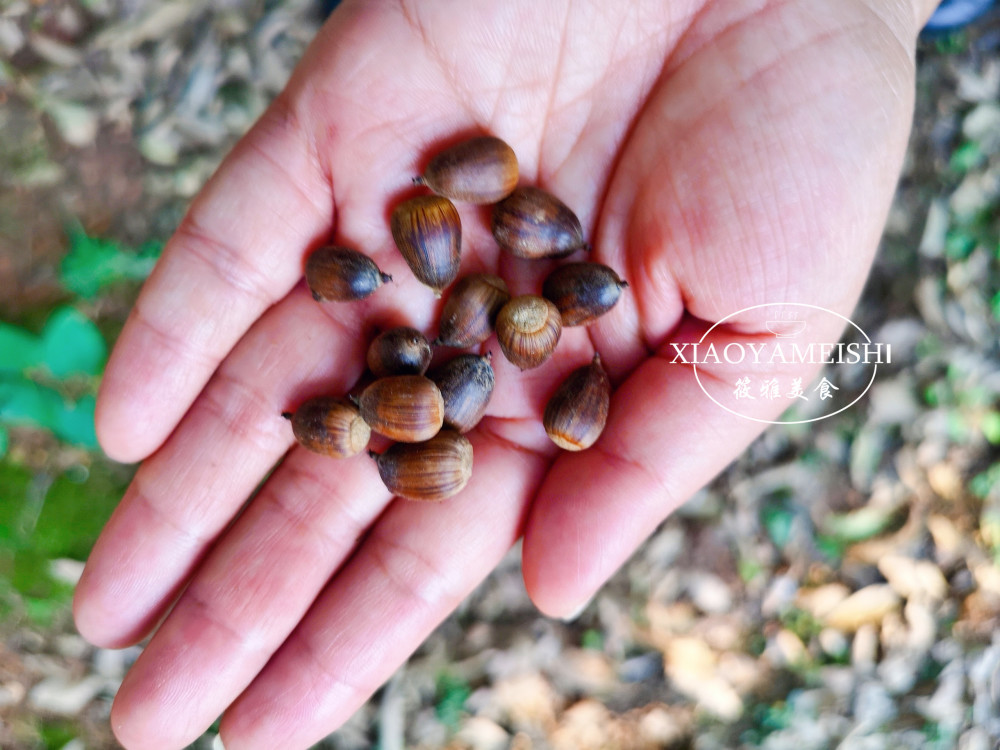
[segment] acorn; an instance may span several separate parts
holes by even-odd
[[[513,149],[501,139],[491,136],[483,136],[464,141],[441,152],[432,159],[423,175],[414,179],[413,183],[427,186],[436,193],[454,201],[478,204],[491,204],[500,201],[513,191],[518,182],[518,162]]]
[[[573,371],[559,387],[549,400],[544,411],[543,422],[547,434],[558,447],[571,451],[579,451],[590,447],[598,439],[606,424],[609,407],[611,390],[609,377],[602,366],[599,355],[595,354],[591,363]]]
[[[421,375],[428,369],[432,355],[431,346],[425,337],[415,328],[401,326],[384,331],[374,338],[368,348],[366,360],[369,369],[378,379],[394,375],[414,374]]]
[[[464,488],[471,476],[473,461],[473,447],[467,438],[450,430],[445,430],[423,443],[396,443],[379,455],[372,451],[368,454],[375,460],[383,483],[393,494],[412,500],[439,501],[456,494]]]
[[[508,360],[523,370],[537,367],[547,360],[553,353],[560,337],[562,327],[559,311],[553,303],[542,297],[531,295],[523,295],[512,298],[501,310],[497,317],[496,326],[497,337],[502,350]]]
[[[370,437],[371,429],[361,416],[357,407],[344,398],[320,396],[306,401],[294,413],[284,412],[282,416],[291,421],[294,436],[302,446],[313,452],[337,458],[346,458],[359,453],[368,443]]]
[[[460,279],[455,285],[443,307],[439,327],[439,334],[434,343],[457,348],[466,348],[483,342],[492,335],[499,310],[511,299],[507,285],[499,276],[488,274],[474,274]]]
[[[429,374],[430,379],[440,388],[444,402],[444,424],[462,433],[468,432],[481,420],[493,391],[495,383],[495,376],[491,363],[491,355],[488,351],[486,355],[462,354],[438,367]]]
[[[413,198],[402,203],[393,211],[391,218],[391,230],[395,243],[417,279],[432,289],[437,297],[456,278],[459,269],[461,245],[461,226],[459,214],[453,203],[442,196],[432,195]]]
[[[605,313],[615,305],[620,297],[622,289],[628,286],[627,282],[621,280],[614,270],[603,264],[591,262],[576,262],[563,265],[555,269],[546,279],[543,285],[543,295],[557,306],[564,326],[586,325]]]
[[[305,264],[305,278],[314,298],[318,301],[348,301],[364,299],[376,291],[382,284],[392,280],[391,276],[380,271],[372,259],[362,253],[346,247],[329,245],[318,248],[310,255]]]
[[[430,439],[442,428],[444,416],[444,404],[441,392],[432,381],[421,375],[397,375],[376,380],[362,392],[358,404],[361,416],[373,431],[397,441],[412,443]]]
[[[584,239],[582,226],[576,214],[556,197],[536,187],[524,186],[515,189],[513,193],[494,207],[492,218],[492,232],[499,245],[516,257],[530,259],[554,258],[566,256],[579,249],[589,249]]]

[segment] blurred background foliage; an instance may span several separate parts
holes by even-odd
[[[995,705],[983,708],[984,687],[971,676],[953,700],[944,695],[947,675],[993,659],[1000,665],[1000,409],[1000,18],[995,13],[973,29],[921,42],[917,124],[878,260],[854,319],[878,341],[893,342],[894,357],[863,404],[820,424],[769,429],[736,464],[665,525],[577,622],[558,626],[537,616],[521,588],[515,553],[365,709],[327,747],[402,747],[400,711],[406,711],[406,743],[416,747],[692,747],[822,747],[868,721],[884,747],[980,747],[1000,726]],[[92,427],[96,392],[105,361],[139,288],[189,201],[231,146],[277,93],[322,19],[313,0],[167,0],[6,0],[0,7],[0,631],[0,748],[114,748],[105,720],[114,686],[135,653],[94,650],[74,637],[67,607],[83,561],[134,472],[102,457]],[[884,597],[836,626],[816,599],[877,589]],[[932,620],[930,641],[911,641],[922,606]],[[926,579],[922,600],[903,581],[910,574]],[[846,669],[853,681],[846,699],[833,687]],[[883,563],[890,554],[910,562],[905,575]]]

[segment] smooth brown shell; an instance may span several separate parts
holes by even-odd
[[[518,188],[509,196],[494,207],[492,218],[492,232],[499,245],[516,257],[534,259],[563,257],[579,249],[587,248],[580,221],[573,211],[556,197],[536,187],[524,186]]]
[[[414,179],[415,183],[425,185],[435,192],[454,201],[478,204],[491,204],[500,201],[513,191],[518,182],[518,162],[513,149],[501,139],[491,136],[483,136],[464,141],[437,154],[430,162],[423,176]]]
[[[561,448],[571,451],[579,451],[590,447],[598,439],[606,424],[609,409],[611,388],[608,376],[601,364],[600,358],[596,353],[592,362],[573,371],[550,398],[544,412],[543,421],[546,432],[552,441]]]
[[[476,426],[484,414],[495,385],[495,374],[491,365],[491,355],[462,354],[436,368],[428,375],[438,386],[442,394],[445,407],[444,424],[464,434]]]
[[[417,279],[432,289],[437,295],[455,279],[459,270],[461,250],[461,223],[457,209],[448,199],[441,196],[434,195],[417,197],[403,202],[394,210],[391,219],[391,230],[396,245]]]
[[[305,278],[314,298],[318,301],[352,301],[366,298],[376,291],[382,284],[391,280],[391,276],[380,271],[372,259],[362,253],[349,248],[329,245],[318,248],[307,259],[305,269]]]
[[[510,298],[508,287],[501,277],[489,274],[474,274],[460,279],[453,288],[443,307],[439,327],[439,334],[435,342],[449,347],[466,348],[483,342],[493,333],[498,312]]]
[[[380,455],[374,453],[370,454],[376,462],[382,480],[387,488],[396,495],[412,500],[437,501],[453,496],[463,489],[471,476],[473,463],[473,447],[466,437],[450,430],[445,430],[423,443],[396,443]]]
[[[366,361],[369,369],[378,379],[394,375],[413,374],[422,375],[428,369],[432,356],[431,346],[425,337],[417,329],[401,326],[384,331],[374,338],[367,351]]]
[[[373,430],[391,439],[403,442],[420,442],[434,436],[442,427],[444,416],[444,403],[440,390],[432,381],[421,375],[399,375],[376,380],[363,391],[359,399],[360,414]]]
[[[496,327],[498,341],[504,354],[508,360],[523,370],[540,366],[552,355],[560,337],[562,326],[559,312],[555,305],[545,298],[533,295],[523,295],[512,298],[501,310],[497,318]]]
[[[563,265],[555,269],[546,279],[543,285],[543,295],[557,306],[564,326],[575,326],[588,324],[611,309],[620,298],[622,289],[628,286],[613,269],[603,264],[591,262],[576,262]]]
[[[282,415],[291,420],[294,437],[304,447],[313,452],[338,458],[344,458],[352,456],[363,450],[368,443],[371,431],[369,426],[362,418],[357,407],[345,399],[332,397],[316,397],[305,402],[293,413],[286,413]]]

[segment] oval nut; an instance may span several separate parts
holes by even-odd
[[[314,298],[318,301],[350,301],[363,299],[371,295],[384,283],[391,281],[392,277],[388,274],[381,272],[372,259],[362,253],[346,247],[328,245],[319,248],[312,253],[306,261],[305,272],[306,281]]]
[[[425,185],[435,192],[454,201],[478,204],[493,204],[508,196],[516,187],[518,179],[518,163],[513,149],[501,139],[491,136],[483,136],[461,142],[439,153],[431,160],[422,176],[414,179],[414,183]]]
[[[360,396],[358,405],[361,416],[375,432],[400,442],[420,442],[434,436],[442,427],[444,418],[444,403],[440,390],[432,381],[421,375],[398,375],[377,380],[367,387]]]
[[[376,464],[383,482],[388,489],[396,495],[412,500],[429,501],[439,501],[455,495],[465,487],[471,476],[473,464],[473,447],[467,438],[451,430],[445,430],[423,443],[396,443],[381,454],[370,453]]]

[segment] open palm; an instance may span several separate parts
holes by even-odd
[[[579,608],[664,517],[743,449],[761,427],[721,410],[699,391],[689,368],[670,363],[667,344],[696,337],[715,321],[752,304],[804,301],[848,314],[860,292],[888,207],[909,127],[915,11],[891,3],[767,2],[440,2],[345,2],[321,32],[286,90],[199,196],[144,290],[109,364],[98,406],[98,433],[109,455],[124,461],[146,459],[89,560],[75,600],[78,627],[94,643],[118,647],[157,632],[123,684],[112,714],[113,729],[127,748],[182,748],[225,711],[221,732],[227,748],[303,748],[338,727],[524,535],[524,574],[530,595],[545,613],[567,616]],[[439,302],[413,278],[392,244],[387,217],[433,150],[459,137],[487,132],[505,138],[519,155],[522,183],[542,185],[578,211],[599,259],[631,283],[619,306],[591,327],[567,329],[552,361],[525,374],[495,356],[498,386],[486,418],[474,432],[475,470],[466,491],[441,505],[393,500],[364,456],[339,463],[295,447],[282,413],[313,394],[346,392],[361,373],[372,326],[406,322],[434,335]],[[592,450],[556,456],[539,423],[543,402],[564,376],[597,349],[616,383],[608,428]],[[305,255],[331,237],[370,254],[396,280],[362,303],[318,305],[299,281]],[[547,266],[500,255],[481,209],[463,206],[463,274],[482,269],[502,274],[516,294],[537,291]],[[738,321],[721,332],[735,340],[759,333]],[[714,388],[732,387],[720,371]]]

